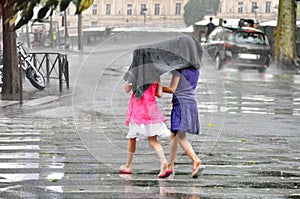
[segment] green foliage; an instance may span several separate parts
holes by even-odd
[[[79,14],[88,8],[93,4],[94,0],[21,0],[17,0],[16,2],[15,0],[13,7],[15,8],[13,13],[11,13],[10,20],[15,20],[16,17],[15,17],[17,13],[20,13],[20,17],[16,23],[15,29],[17,29],[26,24],[33,18],[33,12],[34,8],[38,7],[41,9],[39,9],[36,21],[41,21],[49,16],[51,16],[56,9],[63,11],[67,9],[71,2],[73,2],[76,7],[76,13],[74,14]],[[11,0],[5,0],[8,2]]]
[[[203,0],[189,0],[185,6],[184,7],[184,16],[183,14],[185,24],[188,26],[192,25],[193,24],[198,21],[202,20],[205,15],[205,11],[206,7],[203,4]]]
[[[220,1],[221,0],[189,0],[185,6],[184,7],[184,16],[183,14],[185,24],[188,26],[189,26],[193,24],[198,21],[202,20],[206,15],[216,15],[219,9]]]
[[[63,11],[67,9],[67,8],[71,2],[69,1],[61,1],[60,7],[60,11]]]
[[[297,4],[297,20],[299,20],[300,18],[300,4]]]

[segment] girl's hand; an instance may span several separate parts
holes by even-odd
[[[132,90],[132,83],[130,83],[126,82],[124,88],[125,92],[128,93]]]
[[[163,88],[163,92],[173,94],[175,91],[177,87],[179,82],[180,76],[176,75],[173,74],[171,81],[169,86],[164,86]]]

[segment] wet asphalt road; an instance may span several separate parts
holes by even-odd
[[[1,107],[0,118],[0,198],[299,198],[300,170],[299,152],[300,83],[300,75],[294,72],[281,71],[273,64],[264,75],[252,70],[239,71],[231,69],[225,69],[219,72],[213,67],[212,60],[205,55],[197,92],[201,125],[201,136],[188,136],[195,150],[206,166],[204,173],[199,179],[190,179],[192,163],[183,152],[179,151],[175,167],[176,175],[169,179],[158,180],[159,164],[157,157],[145,141],[138,142],[134,164],[133,176],[119,175],[118,167],[126,162],[126,127],[124,123],[124,116],[130,95],[124,93],[122,76],[127,69],[132,57],[131,52],[138,42],[159,39],[163,36],[153,38],[145,36],[139,40],[121,42],[114,38],[109,39],[101,45],[86,53],[68,52],[70,66],[71,88],[59,94],[53,82],[48,90],[40,92],[34,92],[28,84],[25,91],[36,96],[58,96],[58,99],[45,104],[33,105],[14,105]],[[170,115],[170,96],[166,94],[158,102],[166,117]],[[166,155],[169,155],[168,140],[162,140]],[[163,83],[168,83],[171,75],[167,74],[162,77]]]

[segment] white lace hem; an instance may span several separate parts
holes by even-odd
[[[148,124],[141,124],[129,123],[129,128],[127,136],[127,138],[137,138],[137,140],[142,140],[156,135],[158,136],[158,140],[165,138],[169,138],[171,133],[164,122],[160,122],[162,123]]]

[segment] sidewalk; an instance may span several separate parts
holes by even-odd
[[[25,81],[24,85],[23,86],[23,90],[22,97],[20,93],[10,96],[9,99],[4,99],[6,98],[2,96],[1,91],[2,90],[0,87],[0,107],[5,107],[14,105],[33,106],[38,106],[44,104],[51,103],[51,102],[59,100],[59,98],[69,94],[70,93],[70,89],[65,88],[64,84],[63,90],[60,94],[59,89],[57,85],[49,85],[43,90],[39,90],[33,87],[29,82],[30,81]],[[21,100],[21,96],[22,98],[22,103]]]
[[[44,104],[51,103],[51,102],[59,100],[59,97],[57,96],[36,96],[33,98],[26,98],[24,99],[22,105],[20,101],[21,100],[6,100],[0,99],[0,107],[5,107],[14,105],[31,106],[38,106]]]

